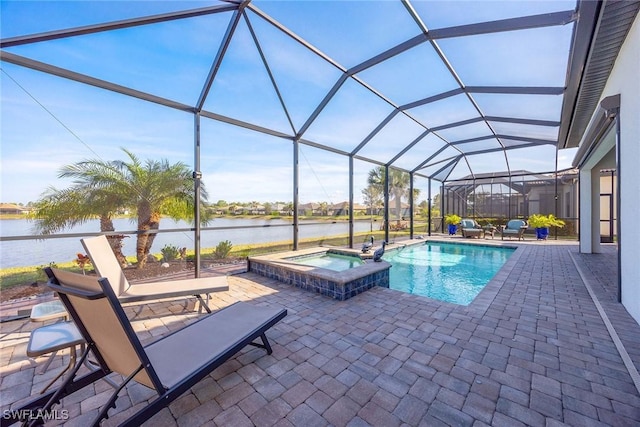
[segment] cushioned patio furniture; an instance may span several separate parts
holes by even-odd
[[[475,220],[471,219],[462,219],[460,223],[461,227],[462,237],[475,237],[480,238],[483,232],[482,228]]]
[[[176,280],[130,285],[121,268],[106,237],[102,236],[80,239],[90,259],[98,276],[107,278],[117,298],[123,303],[186,296],[195,296],[207,312],[212,313],[202,296],[213,292],[228,291],[227,276],[222,276]]]
[[[505,227],[500,230],[502,236],[502,240],[504,240],[504,237],[507,236],[511,239],[512,236],[516,237],[520,240],[524,240],[524,233],[528,226],[526,221],[518,219],[514,219],[509,221]]]
[[[134,381],[155,391],[157,395],[131,413],[119,426],[138,426],[179,397],[246,346],[252,345],[265,349],[268,354],[272,354],[272,349],[264,333],[287,315],[286,309],[239,302],[201,318],[185,327],[145,346],[139,340],[108,280],[50,268],[45,268],[51,289],[58,293],[87,344],[79,362],[59,389],[50,392],[3,417],[3,424],[18,421],[10,418],[29,413],[46,413],[64,397],[87,386],[113,372],[123,375],[124,380],[103,405],[92,425],[98,426],[102,419],[108,418],[108,411],[116,406],[118,394],[129,382]],[[76,377],[79,367],[87,357],[90,351],[94,356],[97,369],[81,377]],[[259,338],[261,342],[253,342]]]

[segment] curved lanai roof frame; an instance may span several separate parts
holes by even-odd
[[[122,8],[122,18],[5,37],[0,42],[2,61],[75,81],[189,113],[194,114],[194,169],[199,177],[200,120],[204,117],[293,142],[294,161],[293,194],[297,204],[297,144],[315,147],[355,159],[405,171],[413,175],[441,181],[491,172],[526,169],[541,173],[557,170],[558,149],[578,145],[572,134],[576,108],[594,33],[606,3],[590,1],[481,3],[441,2],[343,2],[326,14],[323,2],[276,2],[258,1],[210,1],[205,7],[146,14],[128,10],[125,2],[115,2],[113,8]],[[44,53],[31,47],[78,40],[98,34],[144,28],[172,22],[190,23],[207,15],[220,18],[217,35],[199,40],[213,48],[197,91],[175,94],[164,88],[149,88],[139,79],[97,76],[65,63],[65,56]],[[218,102],[224,91],[220,75],[227,63],[234,61],[230,47],[240,39],[253,45],[274,97],[272,105],[251,105],[251,96],[236,100],[239,108],[228,108],[228,104]],[[306,76],[294,76],[288,55],[278,55],[290,48],[305,55],[298,61],[314,63],[304,70],[325,72],[324,88]],[[261,108],[279,112],[281,120],[251,120],[242,114],[244,110]],[[86,49],[87,43],[65,44],[65,51]],[[541,170],[534,170],[526,160],[540,160]],[[301,98],[314,99],[301,108]]]
[[[321,50],[260,8],[260,2],[222,2],[207,7],[28,35],[2,39],[2,60],[163,105],[244,127],[278,137],[297,140],[303,143],[381,165],[386,165],[441,181],[445,181],[460,162],[469,168],[464,175],[475,172],[471,156],[499,152],[505,161],[502,170],[510,171],[509,151],[544,146],[557,147],[568,131],[567,125],[575,100],[577,80],[587,53],[589,35],[593,30],[598,4],[584,1],[577,9],[558,10],[555,6],[548,5],[549,12],[433,29],[427,26],[428,4],[401,2],[408,20],[413,21],[415,35],[356,64],[342,65],[331,53]],[[184,20],[208,14],[228,14],[228,24],[198,98],[188,104],[38,61],[19,54],[21,46],[101,32],[155,24],[172,20]],[[548,28],[560,28],[566,45],[544,55],[564,55],[552,60],[566,65],[566,70],[560,70],[564,79],[553,85],[488,85],[468,84],[461,72],[457,71],[441,44],[451,40],[460,40],[475,43],[470,39],[499,34],[518,38],[514,34]],[[290,129],[284,132],[245,121],[206,108],[207,99],[216,95],[212,88],[229,46],[242,22],[249,30],[280,100],[280,107],[288,119]],[[267,57],[252,23],[257,20],[267,22],[339,71],[339,77],[303,123],[294,123],[290,112],[291,108],[282,93],[277,77],[270,71],[276,59]],[[390,112],[361,139],[349,144],[332,144],[309,137],[309,130],[349,81],[354,82],[387,105]],[[450,80],[449,89],[423,97],[417,96],[405,103],[406,96],[387,95],[394,89],[386,87],[380,89],[369,83],[365,72],[414,50],[411,55],[418,56],[417,48],[425,49],[423,54],[438,58],[441,75],[434,77],[434,70],[419,69],[422,64],[416,64],[415,76],[422,74],[430,80]],[[531,115],[496,115],[486,112],[482,101],[475,99],[481,95],[496,95],[505,100],[510,96],[524,96],[530,98],[555,98],[556,114],[549,120],[539,119],[538,105],[531,105]],[[400,120],[413,128],[416,135],[394,143],[393,149],[369,149],[384,132]],[[446,108],[467,110],[463,115],[450,114],[451,120],[432,113],[440,104]],[[420,151],[421,157],[413,156],[414,161],[398,161]],[[370,2],[362,2],[360,8],[373,7]],[[496,63],[496,68],[508,65]],[[430,150],[420,146],[429,144]],[[378,145],[390,143],[382,140]],[[527,46],[518,49],[526,52]],[[304,2],[298,6],[304,10]]]

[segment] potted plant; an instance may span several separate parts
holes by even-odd
[[[455,235],[457,230],[457,226],[461,221],[461,217],[455,214],[449,214],[445,216],[445,223],[449,225],[448,226],[449,235]]]
[[[549,227],[553,226],[562,228],[565,224],[564,221],[557,218],[552,214],[545,215],[539,214],[534,214],[529,217],[528,222],[529,226],[536,229],[536,236],[538,240],[546,240],[548,236],[549,232]]]

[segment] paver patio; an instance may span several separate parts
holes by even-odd
[[[343,302],[299,290],[248,272],[230,277],[230,292],[212,295],[212,306],[223,307],[239,300],[286,307],[289,315],[267,333],[273,347],[273,355],[252,347],[243,350],[149,421],[150,426],[198,426],[202,425],[247,426],[403,425],[508,426],[533,425],[640,426],[640,394],[597,309],[582,278],[594,291],[636,368],[640,370],[640,327],[616,301],[616,246],[604,245],[604,254],[579,254],[576,242],[504,242],[519,247],[503,269],[469,307],[459,306],[378,287]],[[2,323],[0,382],[2,409],[15,408],[35,395],[68,361],[68,353],[56,358],[47,373],[40,374],[45,358],[31,360],[24,355],[30,331],[41,324],[19,320]],[[135,304],[126,309],[144,344],[197,318],[197,314],[184,308],[183,299],[148,303],[138,315]],[[62,408],[68,410],[69,420],[50,422],[46,425],[84,426],[90,422],[113,389],[105,381],[101,381],[63,400]],[[153,392],[135,383],[125,388],[105,425],[116,425],[151,397]]]

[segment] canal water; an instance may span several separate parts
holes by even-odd
[[[203,230],[201,234],[201,248],[215,248],[220,241],[228,240],[235,246],[244,244],[289,241],[293,241],[293,228],[291,220],[262,218],[256,219],[236,218],[216,218],[206,226],[213,228],[228,228],[216,230]],[[0,268],[47,265],[51,263],[69,262],[75,259],[77,253],[85,253],[78,236],[61,238],[26,240],[0,240]],[[348,234],[348,222],[300,221],[299,232],[299,239],[315,237],[317,238]],[[158,234],[153,244],[151,253],[159,253],[165,245],[194,249],[194,231],[174,231]],[[25,219],[0,219],[0,235],[4,238],[11,236],[33,236],[33,223]],[[59,234],[80,233],[99,233],[99,220],[92,220]],[[160,230],[191,228],[189,222],[161,219]],[[115,230],[119,232],[135,231],[137,225],[126,218],[114,219]],[[354,225],[355,232],[364,232],[379,229],[379,222],[356,221]],[[135,255],[135,235],[124,239],[123,251],[126,256]],[[238,227],[259,227],[257,228],[236,228]]]

